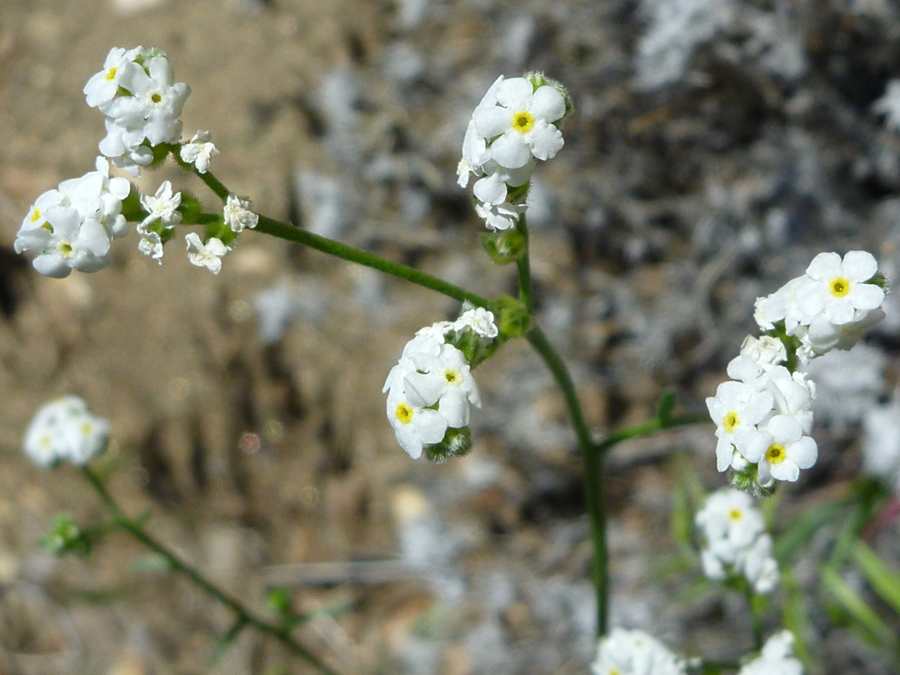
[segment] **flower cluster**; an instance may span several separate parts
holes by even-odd
[[[815,384],[799,367],[832,349],[850,349],[860,338],[863,332],[883,318],[884,280],[877,272],[877,264],[872,254],[852,250],[842,259],[837,253],[823,253],[816,256],[803,276],[794,279],[773,294],[756,301],[755,319],[764,333],[759,339],[749,335],[742,346],[740,355],[729,363],[727,371],[732,380],[720,384],[715,395],[705,401],[716,427],[718,471],[734,469],[733,480],[739,487],[756,490],[771,488],[775,481],[797,481],[800,470],[814,466],[819,450],[810,435],[813,421],[811,406],[816,392]]]
[[[702,509],[696,515],[696,524],[705,543],[701,555],[704,572],[711,579],[722,580],[738,575],[746,578],[756,593],[765,594],[773,590],[778,582],[778,564],[772,556],[772,537],[766,533],[762,515],[753,504],[752,499],[747,493],[727,487],[709,495]]]
[[[78,466],[86,464],[92,457],[105,449],[108,441],[109,425],[107,421],[94,415],[89,411],[86,402],[79,397],[70,395],[50,402],[38,410],[27,429],[24,439],[24,451],[34,462],[42,466],[51,466],[61,461],[68,461]]]
[[[482,308],[466,310],[456,322],[439,322],[420,330],[404,348],[400,360],[388,375],[383,391],[387,393],[387,415],[399,443],[413,459],[418,458],[424,450],[430,459],[437,460],[466,453],[472,443],[468,429],[471,406],[481,407],[479,390],[471,372],[471,361],[461,348],[473,341],[490,341],[497,337],[498,330],[492,313]]]
[[[566,90],[558,83],[538,74],[529,74],[524,77],[505,79],[502,75],[495,81],[476,108],[468,125],[462,148],[462,157],[457,170],[460,187],[466,187],[471,176],[477,179],[473,187],[477,212],[491,230],[511,229],[524,212],[528,186],[535,166],[534,159],[545,160],[553,158],[565,143],[558,125],[572,109]]]
[[[643,631],[615,628],[599,642],[597,656],[591,667],[591,675],[683,675],[687,672],[685,662],[670,651],[660,642]]]
[[[139,250],[161,263],[164,244],[174,236],[175,226],[182,221],[183,213],[198,211],[197,201],[191,197],[190,210],[186,210],[181,192],[174,192],[170,181],[165,181],[153,195],[138,195],[126,178],[110,176],[110,162],[139,177],[140,170],[171,151],[185,165],[193,165],[198,173],[207,173],[212,157],[218,154],[208,131],[198,131],[189,141],[181,142],[182,124],[179,117],[191,89],[185,83],[176,83],[168,59],[162,50],[137,47],[133,49],[112,48],[101,71],[91,77],[84,89],[87,103],[105,113],[107,136],[100,143],[101,156],[96,159],[96,170],[80,178],[68,180],[38,198],[23,222],[13,246],[18,253],[29,251],[38,253],[32,265],[41,273],[58,279],[69,275],[72,269],[93,273],[110,265],[110,240],[128,233],[128,220],[138,221]],[[186,238],[189,262],[218,273],[222,259],[242,229],[256,227],[259,217],[250,210],[250,200],[228,195],[221,220],[208,223],[205,239],[192,232]]]
[[[14,243],[16,253],[31,251],[38,253],[32,264],[39,273],[56,278],[66,277],[75,269],[92,273],[109,266],[111,259],[109,255],[111,239],[126,235],[128,230],[127,221],[122,214],[123,202],[130,192],[130,184],[127,179],[109,176],[109,163],[104,157],[97,157],[95,170],[81,177],[64,181],[55,189],[47,191],[36,200],[23,221]]]
[[[174,83],[174,74],[166,54],[158,49],[137,47],[132,49],[113,48],[109,53],[102,70],[91,77],[83,90],[89,107],[96,107],[105,114],[107,135],[99,144],[100,151],[116,165],[138,176],[141,168],[153,163],[153,147],[165,143],[179,143],[181,138],[182,124],[179,118],[191,89],[186,83]]]
[[[803,668],[801,662],[793,656],[794,635],[789,631],[785,630],[770,637],[766,642],[759,656],[742,667],[737,675],[803,675]]]

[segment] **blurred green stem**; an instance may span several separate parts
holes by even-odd
[[[88,466],[82,466],[82,471],[97,492],[118,526],[157,554],[164,558],[173,571],[180,573],[213,598],[236,614],[236,626],[251,626],[274,637],[293,653],[326,675],[337,675],[336,671],[327,666],[306,648],[294,639],[287,630],[257,617],[248,610],[237,600],[216,586],[202,575],[199,571],[184,562],[144,530],[140,524],[126,516],[113,499],[100,478]]]

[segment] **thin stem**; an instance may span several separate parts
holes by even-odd
[[[526,334],[528,341],[545,362],[563,393],[570,419],[578,441],[585,463],[584,481],[587,511],[589,519],[593,551],[592,562],[592,575],[597,597],[597,632],[600,637],[608,631],[608,598],[609,594],[608,557],[606,533],[605,488],[602,455],[594,451],[594,444],[573,382],[567,368],[540,328],[534,325]]]
[[[468,301],[476,306],[485,307],[489,304],[489,300],[438,278],[402,264],[390,261],[376,255],[335,241],[268,217],[259,214],[259,221],[255,231],[300,244],[330,255],[366,266],[430,289],[462,302]],[[230,193],[227,187],[208,171],[200,174],[192,164],[189,168],[214,192],[225,202]]]
[[[518,217],[516,225],[516,231],[523,237],[524,243],[523,249],[516,261],[518,272],[518,280],[520,299],[525,306],[527,311],[530,316],[534,316],[534,300],[531,276],[529,248],[529,235],[527,227],[525,214],[524,213]]]
[[[746,581],[745,586],[745,593],[747,600],[751,618],[752,627],[755,650],[758,652],[762,650],[763,644],[763,623],[756,596],[750,583]]]
[[[257,617],[248,610],[237,600],[213,584],[198,571],[183,561],[154,538],[142,529],[140,525],[126,516],[113,499],[98,476],[88,466],[82,466],[82,470],[120,527],[146,546],[164,558],[173,571],[180,573],[220,603],[234,612],[237,616],[237,625],[248,625],[273,636],[292,652],[303,659],[326,675],[337,675],[336,671],[327,666],[306,648],[291,637],[289,633],[282,628]]]
[[[639,424],[624,428],[609,434],[594,446],[593,451],[598,454],[604,455],[616,445],[621,442],[631,439],[650,435],[659,431],[683,426],[687,426],[709,422],[708,415],[698,413],[694,414],[677,415],[666,418],[655,418]]]

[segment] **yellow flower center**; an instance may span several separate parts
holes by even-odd
[[[73,250],[71,245],[64,242],[59,244],[58,249],[59,253],[64,257],[69,257]]]
[[[395,412],[396,417],[404,424],[408,424],[411,422],[413,415],[413,409],[404,402],[402,402],[397,405]]]
[[[39,221],[41,218],[41,213],[40,209],[36,208],[35,208],[32,213],[30,219],[32,223]]]
[[[771,444],[764,455],[770,464],[779,464],[787,458],[787,453],[785,447],[780,444]]]
[[[152,102],[157,104],[161,102],[162,100],[162,96],[158,93],[153,93],[150,98]]]
[[[621,675],[621,670],[620,672],[617,668],[613,667],[609,671],[608,675]]]
[[[736,427],[740,425],[741,421],[739,415],[734,411],[729,411],[723,419],[723,427],[727,433],[732,433]]]
[[[456,384],[460,381],[461,377],[458,371],[447,369],[449,370],[444,371],[444,375],[445,379],[448,384]]]
[[[105,79],[108,81],[112,81],[115,79],[117,71],[117,67],[114,66],[109,69],[106,74]]]
[[[743,519],[743,513],[741,509],[737,508],[733,508],[728,511],[728,519],[733,522],[737,522]]]
[[[81,432],[83,436],[89,436],[93,431],[93,425],[88,421],[82,423],[81,428]]]
[[[534,116],[529,111],[519,111],[513,115],[513,128],[521,133],[525,133],[531,130],[535,122]]]
[[[850,283],[848,279],[841,277],[836,277],[830,281],[829,286],[831,294],[836,297],[845,297],[850,291]]]

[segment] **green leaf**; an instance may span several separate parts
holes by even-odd
[[[899,615],[900,613],[900,572],[893,569],[876,553],[868,546],[861,541],[857,541],[852,554],[854,560],[862,571],[874,592]]]
[[[657,410],[657,418],[662,426],[665,427],[671,419],[676,400],[676,396],[674,391],[670,389],[664,391],[660,398]]]
[[[894,631],[872,609],[864,599],[844,582],[835,569],[829,566],[823,566],[820,571],[820,580],[823,586],[833,597],[837,604],[836,608],[845,616],[850,626],[857,630],[865,640],[873,646],[891,651],[896,653],[900,644]]]

